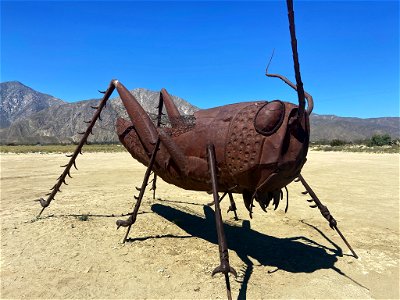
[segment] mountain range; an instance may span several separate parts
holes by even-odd
[[[76,143],[80,138],[79,132],[85,131],[87,125],[83,122],[92,118],[94,110],[90,107],[98,105],[99,99],[93,99],[70,103],[57,98],[34,90],[17,81],[0,83],[0,90],[1,99],[0,108],[0,144],[39,144]],[[354,141],[369,138],[374,134],[389,134],[393,138],[400,138],[400,118],[394,117],[370,118],[366,119],[349,117],[340,117],[332,115],[322,115],[312,114],[310,119],[311,127],[311,141],[339,139],[349,141]],[[96,123],[93,131],[94,135],[89,140],[93,143],[111,143],[118,142],[118,138],[115,132],[115,122],[118,117],[128,118],[120,98],[116,97],[109,100],[106,109],[101,113],[102,121]],[[152,116],[156,115],[159,96],[159,92],[139,88],[130,91],[138,100],[146,111]],[[173,96],[172,97],[182,115],[189,115],[199,109],[179,97]]]

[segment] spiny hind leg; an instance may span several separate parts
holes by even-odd
[[[42,214],[45,208],[49,206],[52,201],[60,190],[61,185],[66,183],[66,178],[67,176],[71,177],[70,170],[73,165],[76,169],[76,158],[82,151],[83,146],[87,141],[88,137],[91,133],[96,122],[100,117],[101,112],[112,93],[116,88],[132,122],[132,124],[139,137],[141,143],[146,152],[150,154],[153,149],[159,135],[155,126],[152,122],[148,115],[141,106],[136,99],[119,81],[114,79],[110,83],[108,89],[104,92],[104,96],[97,107],[93,107],[96,111],[91,121],[84,121],[89,124],[85,132],[80,133],[83,135],[73,154],[69,155],[70,159],[68,163],[61,167],[65,168],[63,172],[59,177],[56,183],[52,188],[46,200],[42,198],[38,199],[42,207],[38,217]],[[175,157],[178,163],[181,163],[178,158]]]
[[[40,217],[46,207],[48,207],[57,194],[60,190],[62,184],[66,184],[66,176],[71,177],[70,170],[73,165],[77,170],[76,163],[76,159],[79,154],[82,154],[82,149],[92,131],[95,124],[98,119],[102,120],[101,119],[100,115],[103,109],[106,105],[107,100],[108,100],[115,88],[115,80],[112,80],[109,85],[108,89],[104,92],[100,92],[104,94],[102,99],[97,107],[91,107],[96,110],[94,115],[90,121],[85,121],[85,123],[89,124],[85,132],[79,132],[83,135],[78,145],[72,155],[66,155],[71,158],[68,163],[61,167],[64,167],[64,170],[57,180],[56,184],[51,188],[51,192],[47,194],[47,198],[46,200],[42,198],[38,199],[42,207],[40,212],[37,217]]]
[[[63,183],[66,184],[66,177],[70,175],[70,170],[73,165],[76,169],[76,158],[82,151],[83,146],[87,141],[88,137],[91,133],[96,122],[100,117],[101,112],[115,88],[116,89],[131,120],[133,127],[144,150],[148,157],[142,159],[148,162],[150,155],[153,150],[158,138],[160,138],[170,156],[181,171],[185,171],[186,160],[184,156],[177,145],[175,145],[170,137],[157,129],[146,112],[136,99],[119,81],[114,79],[110,83],[108,88],[104,93],[103,98],[97,107],[93,107],[96,111],[91,121],[84,121],[89,124],[87,130],[81,133],[83,135],[78,145],[73,154],[69,155],[70,161],[65,165],[61,167],[65,168],[63,172],[59,177],[56,183],[52,188],[46,200],[42,198],[38,199],[42,207],[38,217],[42,214],[45,208],[49,206],[51,202],[55,197]],[[170,113],[175,117],[179,114],[170,97],[166,91],[162,89],[161,93]],[[128,149],[133,151],[136,149]]]

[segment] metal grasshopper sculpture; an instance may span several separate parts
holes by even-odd
[[[231,202],[230,209],[236,214],[236,207],[232,193],[242,194],[245,206],[251,214],[255,199],[265,211],[271,201],[276,209],[283,196],[282,190],[295,179],[300,180],[311,197],[310,202],[314,202],[313,207],[318,207],[325,218],[329,221],[329,225],[339,233],[355,257],[357,256],[338,229],[337,223],[328,210],[320,201],[300,173],[305,162],[309,143],[309,117],[313,108],[313,98],[303,90],[299,67],[294,22],[293,2],[287,0],[296,81],[296,85],[281,75],[266,73],[267,76],[280,78],[298,92],[298,105],[278,100],[239,103],[198,111],[191,117],[181,116],[167,91],[162,88],[160,95],[156,125],[130,92],[117,80],[112,80],[101,101],[91,121],[80,142],[61,175],[49,194],[47,200],[39,199],[42,209],[39,216],[54,198],[67,177],[79,154],[114,89],[118,92],[131,120],[117,119],[117,133],[121,142],[135,159],[147,166],[144,178],[134,209],[127,220],[117,220],[117,227],[127,227],[124,243],[127,239],[131,226],[135,223],[137,215],[151,172],[154,172],[153,191],[156,187],[156,175],[169,183],[185,189],[213,192],[220,257],[220,264],[212,273],[221,272],[225,274],[228,298],[231,298],[230,286],[228,272],[233,273],[236,277],[236,272],[230,265],[219,202],[228,193]],[[163,106],[165,106],[171,126],[161,127]],[[221,198],[219,192],[225,193]],[[305,109],[305,98],[308,104]]]

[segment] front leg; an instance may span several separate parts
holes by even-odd
[[[145,173],[141,188],[140,189],[139,196],[135,197],[137,201],[134,208],[132,213],[128,219],[126,220],[120,220],[116,221],[117,229],[122,226],[123,227],[128,227],[127,231],[123,240],[123,243],[125,243],[127,239],[132,225],[135,223],[137,216],[146,187],[147,186],[150,175],[155,162],[157,152],[159,151],[160,139],[158,138],[156,142],[156,144],[152,153],[149,164]]]
[[[212,272],[213,277],[218,272],[224,273],[226,282],[227,293],[228,299],[232,299],[231,295],[229,277],[229,272],[233,274],[237,278],[237,272],[230,266],[229,261],[229,257],[227,244],[225,235],[223,225],[219,201],[218,189],[217,174],[216,166],[215,149],[213,144],[207,146],[208,161],[211,178],[212,188],[215,206],[215,210],[216,228],[217,232],[221,264]]]
[[[321,213],[324,217],[329,223],[330,227],[338,232],[338,233],[349,249],[352,253],[355,258],[358,258],[358,256],[347,241],[337,226],[337,222],[331,214],[327,207],[324,205],[322,203],[314,192],[305,180],[301,174],[299,174],[298,178],[301,182],[305,188],[307,190],[302,194],[308,194],[310,195],[312,199],[307,201],[312,202],[316,204],[310,207],[315,208],[317,206]]]

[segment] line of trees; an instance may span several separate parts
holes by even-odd
[[[314,142],[314,144],[327,145],[329,145],[333,147],[335,146],[354,145],[365,145],[369,147],[377,146],[396,145],[400,145],[400,138],[394,139],[393,140],[389,134],[376,134],[371,137],[372,138],[361,140],[359,140],[352,142],[347,141],[339,139],[334,139],[330,141],[327,140],[323,140]]]

